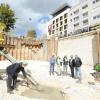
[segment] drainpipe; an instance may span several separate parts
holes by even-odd
[[[100,63],[100,30],[97,30],[97,42],[98,54],[98,63]]]

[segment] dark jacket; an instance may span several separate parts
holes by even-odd
[[[64,57],[63,60],[63,65],[68,65],[68,59]]]
[[[80,58],[78,57],[76,57],[75,60],[75,67],[80,67],[82,64],[82,62]]]
[[[69,59],[69,66],[71,67],[75,67],[75,60],[73,59]]]
[[[9,66],[8,66],[6,70],[7,74],[9,74],[14,77],[16,76],[17,77],[19,72],[22,71],[24,77],[26,78],[26,73],[24,69],[21,65],[23,64],[20,63],[15,63],[13,64]]]

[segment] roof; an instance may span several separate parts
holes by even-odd
[[[56,16],[67,9],[71,7],[71,6],[66,3],[65,3],[62,5],[50,14],[53,16]]]

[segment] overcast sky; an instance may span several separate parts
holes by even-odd
[[[24,35],[26,34],[28,30],[33,29],[35,29],[37,32],[38,36],[42,34],[46,34],[45,31],[44,26],[45,28],[45,23],[50,19],[52,18],[49,14],[59,7],[60,6],[65,3],[67,3],[72,6],[78,3],[80,1],[78,0],[0,0],[0,3],[4,2],[9,4],[11,7],[15,12],[15,17],[18,18],[15,26],[16,28],[12,31],[15,32],[17,34]]]

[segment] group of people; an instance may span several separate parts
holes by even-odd
[[[81,58],[76,55],[75,54],[75,58],[73,55],[71,55],[69,61],[67,57],[68,56],[64,56],[62,60],[58,55],[56,58],[54,54],[53,54],[50,59],[50,72],[49,70],[50,74],[50,75],[54,75],[55,71],[55,63],[57,65],[58,73],[58,75],[61,75],[62,73],[63,72],[63,74],[68,74],[68,67],[70,67],[70,71],[72,79],[73,78],[78,78],[81,83],[82,79],[82,75],[81,68],[82,63]],[[63,68],[63,71],[62,70]]]
[[[75,58],[72,56],[71,55],[69,61],[66,55],[65,57],[64,55],[63,60],[58,56],[59,57],[55,57],[54,53],[50,59],[50,75],[54,75],[55,69],[55,64],[57,64],[58,71],[58,75],[61,75],[62,73],[62,65],[63,67],[63,73],[66,74],[68,73],[67,68],[68,70],[68,64],[70,68],[71,76],[73,78],[79,78],[80,82],[82,80],[82,76],[81,69],[82,62],[80,58],[76,55]],[[7,67],[6,71],[7,75],[7,91],[10,93],[12,93],[12,90],[16,88],[16,83],[18,80],[17,81],[18,73],[21,71],[22,72],[25,79],[26,83],[28,83],[26,71],[25,73],[25,70],[24,70],[28,63],[26,62],[20,62],[22,63],[17,63],[11,64],[11,65]]]

